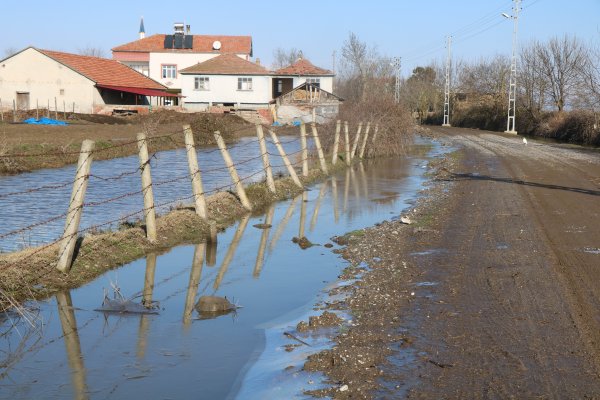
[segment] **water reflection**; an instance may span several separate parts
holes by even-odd
[[[216,291],[219,287],[224,276],[227,271],[230,264],[234,256],[240,241],[242,237],[250,219],[250,214],[246,214],[240,221],[233,237],[231,243],[225,256],[223,260],[217,276],[214,283],[213,287]]]
[[[86,383],[86,371],[84,366],[79,335],[73,306],[70,291],[60,292],[55,295],[67,357],[68,362],[71,372],[71,377],[72,385],[75,395],[75,399],[80,400],[88,399],[88,391]]]
[[[216,238],[191,246],[180,246],[160,255],[150,254],[118,270],[123,293],[140,292],[139,306],[160,302],[160,313],[156,315],[135,314],[126,318],[119,318],[109,331],[103,330],[101,314],[94,312],[107,277],[100,279],[72,292],[55,296],[61,322],[53,320],[56,312],[49,312],[47,303],[40,303],[41,312],[51,329],[45,329],[42,349],[19,361],[11,383],[0,381],[7,398],[65,398],[65,390],[71,390],[80,399],[92,394],[96,398],[187,398],[200,386],[205,398],[234,398],[248,366],[253,364],[263,348],[281,348],[279,343],[268,342],[272,336],[285,340],[281,334],[264,337],[266,327],[290,323],[308,312],[326,282],[334,281],[343,265],[338,255],[320,248],[301,252],[290,239],[298,234],[304,235],[309,222],[311,241],[323,244],[333,235],[370,225],[390,217],[390,211],[399,212],[420,188],[420,180],[406,183],[397,177],[411,171],[422,172],[412,161],[396,161],[356,164],[353,171],[347,170],[284,203],[272,204],[262,217],[245,216],[234,225],[219,233],[219,249]],[[224,288],[244,306],[235,319],[221,317],[209,320],[198,320],[194,306],[201,294],[214,294]],[[288,365],[284,365],[255,384],[264,388],[277,380],[272,377]],[[55,369],[70,381],[66,384],[46,375],[46,371]],[[259,387],[249,396],[242,390],[239,398],[261,398]],[[366,199],[365,195],[390,198],[383,204]],[[77,312],[80,325],[78,333],[72,301],[83,310]],[[259,231],[246,225],[263,221],[265,229]],[[0,351],[10,351],[6,343],[0,343]],[[287,359],[280,350],[276,357]],[[203,268],[218,264],[219,268]]]

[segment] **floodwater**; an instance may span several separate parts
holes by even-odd
[[[66,218],[60,215],[67,212],[76,168],[76,164],[61,168],[41,170],[12,176],[0,176],[0,251],[12,251],[51,242],[61,237]],[[128,216],[130,220],[142,217],[143,202],[138,155],[127,157],[93,162],[80,227],[84,229]],[[153,184],[153,190],[157,212],[164,212],[180,203],[193,203],[185,148],[154,153],[150,161]],[[244,137],[228,148],[240,176],[246,184],[264,179],[263,167],[257,140],[251,137]],[[217,190],[227,190],[230,186],[231,179],[218,148],[199,148],[197,152],[205,194]],[[267,149],[275,173],[286,171],[275,145],[267,140]],[[280,137],[287,154],[292,154],[291,161],[296,161],[300,143],[296,137]],[[101,229],[115,228],[118,222],[102,225]],[[312,139],[307,142],[312,147]]]
[[[219,235],[216,247],[205,243],[175,247],[161,254],[152,254],[117,269],[80,288],[61,293],[46,301],[30,304],[35,322],[35,330],[14,314],[0,315],[0,397],[14,399],[46,398],[53,399],[162,398],[239,399],[302,398],[302,390],[318,388],[322,377],[304,373],[301,369],[306,354],[329,344],[322,336],[302,336],[312,347],[302,346],[291,352],[285,352],[283,345],[298,343],[282,334],[294,330],[296,323],[314,314],[313,305],[325,299],[327,288],[341,283],[336,278],[348,263],[324,246],[332,236],[369,226],[398,215],[414,202],[423,183],[426,170],[421,167],[429,158],[440,156],[442,149],[436,144],[419,138],[409,156],[359,164],[319,184],[292,200],[275,204],[262,215],[245,217]],[[94,310],[101,306],[104,288],[110,290],[111,282],[117,284],[123,296],[159,303],[158,314],[107,314]],[[200,295],[224,296],[242,307],[235,313],[211,319],[200,319],[193,306]],[[304,236],[317,245],[304,250],[290,240],[295,236]],[[267,229],[259,229],[253,226],[261,223],[272,225]]]

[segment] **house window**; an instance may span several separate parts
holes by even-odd
[[[315,86],[320,88],[320,78],[307,78],[306,81],[306,83],[309,83],[314,85]]]
[[[162,70],[161,77],[167,79],[165,78],[175,79],[177,76],[177,66],[175,65],[162,65]]]
[[[65,92],[65,91],[64,89],[60,89],[59,92],[60,96],[64,96]]]
[[[250,91],[253,89],[252,86],[252,78],[246,77],[239,77],[238,80],[238,90],[243,91]]]
[[[195,77],[195,90],[202,90],[206,91],[210,90],[209,81],[209,77]]]

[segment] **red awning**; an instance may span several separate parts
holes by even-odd
[[[138,88],[130,87],[115,86],[103,85],[95,85],[99,88],[125,92],[147,96],[164,97],[181,97],[180,95],[161,90],[155,89]]]

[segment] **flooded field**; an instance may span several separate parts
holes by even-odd
[[[110,272],[81,288],[61,293],[46,301],[29,305],[36,320],[35,330],[15,314],[5,314],[0,321],[0,332],[4,335],[0,347],[0,397],[13,399],[44,398],[58,399],[153,398],[302,398],[302,389],[313,389],[319,385],[320,377],[306,375],[301,369],[306,354],[328,344],[325,336],[301,336],[310,346],[302,346],[291,352],[285,351],[284,345],[299,343],[283,333],[293,332],[298,322],[316,313],[312,307],[323,300],[326,287],[338,284],[337,277],[347,263],[326,246],[332,236],[362,228],[397,216],[414,202],[423,184],[426,160],[441,154],[437,144],[418,139],[408,157],[359,164],[313,187],[295,199],[275,204],[262,215],[246,217],[219,235],[217,243],[180,246],[162,254],[153,254]],[[112,285],[118,285],[121,294],[137,303],[155,302],[157,306],[153,314],[104,313],[99,311],[106,290],[113,297]],[[193,307],[201,295],[226,296],[232,303],[241,306],[236,312],[210,319],[202,318]],[[305,236],[316,245],[303,250],[291,238]]]

